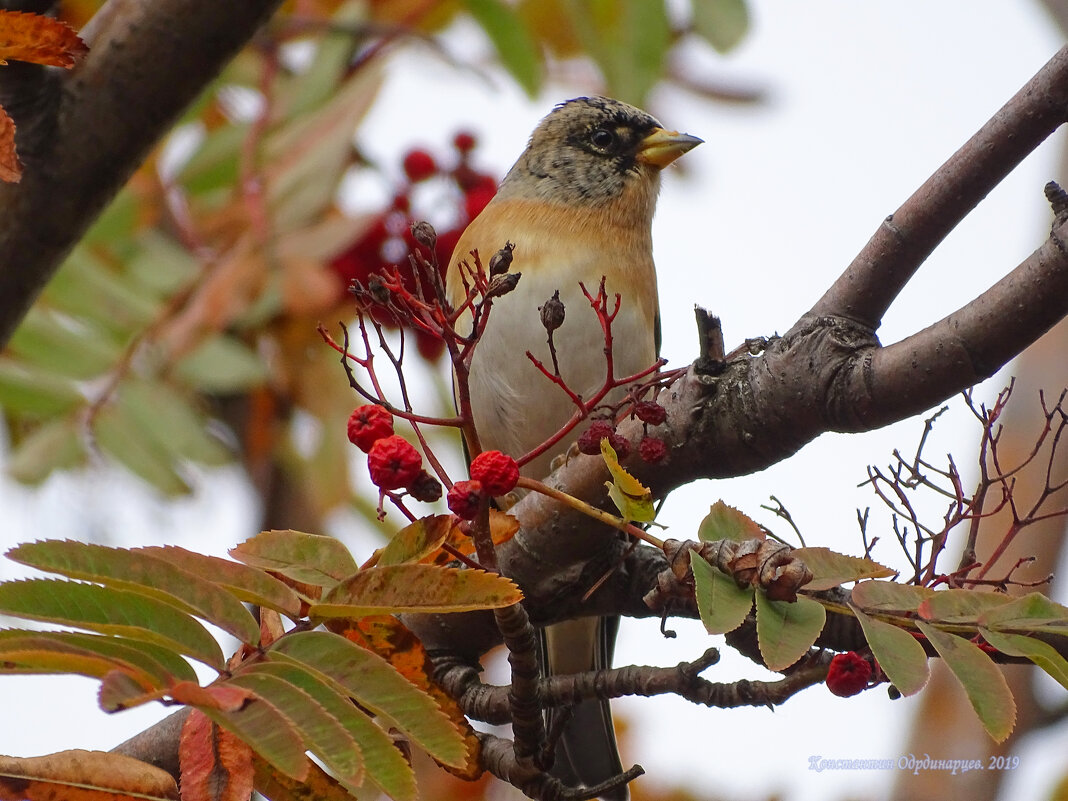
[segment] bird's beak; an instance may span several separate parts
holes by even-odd
[[[639,161],[651,164],[661,169],[666,167],[687,152],[703,142],[702,139],[686,134],[666,130],[662,128],[656,128],[653,132],[643,139],[640,143],[637,157]]]

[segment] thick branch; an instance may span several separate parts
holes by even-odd
[[[84,31],[92,51],[72,73],[60,76],[63,84],[50,141],[19,142],[34,157],[20,183],[0,185],[0,347],[4,344],[70,249],[186,107],[280,5],[280,0],[110,0]]]

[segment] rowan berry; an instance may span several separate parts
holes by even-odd
[[[615,433],[615,427],[610,423],[604,420],[596,420],[589,426],[583,434],[579,437],[577,445],[580,452],[587,455],[596,455],[600,454],[600,443],[603,438],[611,438]]]
[[[461,131],[454,136],[453,145],[458,152],[465,153],[471,151],[476,146],[477,142],[475,135],[467,131]]]
[[[638,450],[641,457],[645,462],[654,464],[662,461],[667,455],[667,446],[661,439],[651,436],[644,436],[639,444]]]
[[[867,660],[855,652],[850,651],[834,655],[831,662],[826,680],[827,687],[834,694],[841,697],[849,697],[857,694],[866,688],[872,673],[872,666]]]
[[[381,406],[376,404],[369,404],[357,408],[351,414],[347,424],[347,433],[348,439],[365,453],[369,451],[375,442],[394,433],[393,422],[393,416]]]
[[[402,437],[393,435],[377,440],[368,452],[368,464],[371,480],[375,485],[384,490],[394,490],[409,486],[418,478],[423,459],[418,451]]]
[[[515,459],[499,451],[494,450],[481,453],[470,464],[470,474],[472,479],[480,482],[485,491],[492,496],[499,496],[507,494],[514,489],[519,478],[519,469]]]
[[[666,409],[659,404],[653,401],[641,401],[634,406],[634,413],[637,418],[646,424],[655,426],[660,425],[666,421]]]
[[[404,156],[402,164],[405,172],[410,181],[417,182],[425,180],[437,173],[437,165],[432,155],[423,149],[413,149]]]
[[[631,443],[626,438],[614,431],[608,436],[609,443],[615,452],[618,459],[622,460],[626,458],[630,455],[632,448]]]
[[[461,519],[470,520],[476,516],[483,498],[483,488],[479,480],[457,481],[447,494],[447,504],[449,509]]]
[[[437,479],[425,470],[422,470],[412,483],[405,487],[414,500],[427,503],[431,503],[441,498],[442,494],[442,485]]]

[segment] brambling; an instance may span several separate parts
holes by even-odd
[[[550,383],[524,355],[528,350],[545,364],[552,364],[539,309],[558,290],[566,311],[564,322],[553,334],[562,378],[578,395],[589,397],[603,386],[606,377],[605,342],[601,326],[579,284],[594,292],[604,276],[609,297],[621,295],[621,307],[613,323],[615,376],[633,375],[651,366],[659,354],[657,282],[652,253],[651,224],[660,183],[660,171],[703,140],[664,129],[654,117],[625,103],[602,97],[582,97],[560,104],[537,125],[523,154],[502,181],[495,197],[469,225],[455,247],[447,277],[448,294],[455,307],[467,295],[458,266],[476,249],[484,262],[508,241],[515,243],[513,270],[522,274],[515,290],[495,300],[486,329],[475,350],[470,369],[470,389],[474,422],[482,447],[519,457],[551,437],[575,411],[568,396]],[[571,784],[595,785],[622,772],[608,701],[588,701],[576,705],[558,743],[553,773]],[[542,669],[547,675],[568,674],[610,667],[619,617],[579,619],[545,627],[542,643]],[[548,475],[553,454],[547,453],[524,465],[522,474],[540,479]],[[629,797],[625,785],[603,797],[615,801]]]

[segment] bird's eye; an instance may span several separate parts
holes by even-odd
[[[591,135],[591,142],[598,150],[608,150],[616,143],[616,135],[610,130],[603,128],[597,128]]]

